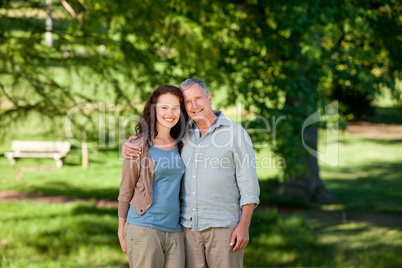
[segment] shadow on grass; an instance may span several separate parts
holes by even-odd
[[[52,215],[50,219],[40,217],[40,221],[46,220],[49,224],[48,228],[41,228],[40,231],[26,237],[24,243],[29,247],[34,248],[37,253],[47,259],[57,260],[63,262],[64,260],[69,261],[75,260],[79,254],[84,255],[94,264],[113,265],[121,266],[126,263],[124,255],[120,250],[117,234],[117,209],[97,208],[93,205],[89,204],[77,204],[68,213],[60,215],[56,217]],[[102,260],[94,260],[90,253],[100,248],[102,249],[109,248],[110,257],[107,252]],[[93,266],[88,264],[87,268]],[[36,219],[31,218],[31,221]]]
[[[402,176],[399,175],[402,173],[402,163],[397,162],[393,163],[379,163],[373,162],[357,167],[349,168],[337,168],[336,172],[345,176],[356,177],[352,179],[342,178],[327,179],[325,183],[329,190],[337,196],[339,202],[347,209],[354,209],[375,211],[382,212],[393,212],[402,213]]]
[[[327,224],[316,226],[311,226],[310,222],[298,216],[281,217],[274,209],[267,209],[262,212],[258,211],[253,215],[250,231],[250,242],[245,251],[245,267],[374,267],[378,268],[387,267],[398,267],[402,262],[399,252],[402,248],[398,245],[392,246],[384,244],[380,234],[376,236],[364,236],[370,229],[370,225],[360,226],[347,229],[337,224]],[[17,251],[19,243],[23,244],[23,251],[12,257],[15,261],[29,261],[38,262],[51,260],[61,264],[56,267],[68,267],[121,266],[126,265],[126,258],[120,250],[116,233],[117,229],[117,209],[96,208],[95,204],[82,204],[64,205],[53,209],[50,214],[37,210],[45,206],[27,203],[33,210],[22,212],[31,216],[24,219],[11,218],[10,222],[18,223],[26,232],[15,232],[13,243],[8,250]],[[343,237],[348,237],[349,241],[344,242]],[[43,265],[39,267],[54,267]],[[17,218],[19,213],[14,213]],[[349,238],[355,236],[354,240]]]
[[[300,209],[307,208],[316,208],[319,206],[316,204],[308,204],[304,202],[300,199],[296,197],[292,198],[293,197],[283,197],[275,194],[274,191],[276,187],[280,184],[279,180],[275,178],[259,180],[260,192],[260,207],[264,208],[268,206],[271,207],[275,206],[288,207]],[[259,207],[256,208],[259,209]]]
[[[402,125],[402,110],[401,108],[393,107],[375,107],[375,114],[376,115],[365,118],[364,119],[371,122],[376,123],[395,124]]]
[[[399,146],[402,142],[402,140],[382,139],[374,139],[366,138],[355,136],[349,136],[346,138],[341,138],[337,141],[339,144],[346,145],[352,145],[356,144],[356,139],[360,141],[357,142],[370,143],[374,143],[380,145],[394,145]]]
[[[338,204],[342,206],[344,210],[357,210],[377,212],[402,213],[402,175],[402,163],[398,162],[373,162],[355,167],[339,167],[334,171],[330,171],[333,177],[327,178],[324,182],[326,186],[338,199]],[[285,198],[275,195],[272,191],[279,185],[279,181],[275,179],[268,179],[259,181],[261,191],[260,196],[261,205],[274,206],[279,206],[303,209],[304,208],[314,208],[319,209],[321,204],[305,204],[298,199],[294,198]],[[380,141],[386,143],[389,141]]]
[[[262,212],[258,211],[254,214],[250,228],[250,242],[245,251],[245,265],[248,267],[352,267],[398,267],[402,262],[402,258],[398,256],[401,249],[400,245],[391,245],[379,240],[382,234],[362,238],[366,233],[370,231],[370,225],[355,226],[351,225],[350,229],[344,228],[342,224],[336,224],[320,223],[318,226],[312,227],[310,222],[299,216],[291,216],[281,217],[274,209],[267,209]],[[394,229],[388,228],[391,232]]]

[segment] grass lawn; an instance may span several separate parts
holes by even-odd
[[[245,266],[253,267],[402,267],[402,226],[394,223],[401,220],[402,204],[402,143],[398,141],[372,140],[341,133],[339,137],[339,166],[332,167],[320,162],[321,175],[327,187],[338,198],[339,204],[300,209],[277,207],[268,201],[273,200],[270,192],[273,182],[272,178],[278,174],[277,169],[263,169],[258,171],[261,189],[261,200],[265,202],[255,212],[250,230],[251,241],[245,251]],[[90,167],[84,171],[80,165],[80,150],[73,148],[61,170],[56,169],[53,159],[22,159],[12,168],[6,158],[0,157],[0,192],[6,190],[81,197],[89,201],[78,201],[66,203],[40,203],[27,200],[20,202],[0,203],[0,267],[128,267],[125,255],[120,251],[117,235],[117,208],[98,208],[95,199],[117,200],[122,165],[117,148],[90,153]],[[8,136],[0,146],[0,153],[10,150],[11,139],[24,138],[27,133],[22,128]],[[47,136],[44,130],[30,128],[29,135],[38,138]],[[322,130],[320,134],[320,148],[324,147],[325,134]],[[260,151],[257,156],[262,157],[269,151]],[[338,146],[330,141],[328,146]]]
[[[99,209],[92,204],[83,204],[78,202],[65,204],[54,204],[32,203],[28,201],[14,203],[0,203],[1,219],[0,226],[1,240],[0,267],[88,267],[92,266],[113,267],[125,267],[125,259],[118,247],[118,239],[116,233],[116,209]]]
[[[321,173],[327,187],[336,195],[340,202],[339,209],[365,210],[383,212],[393,212],[402,214],[402,141],[371,140],[357,137],[344,134],[340,142],[340,162],[338,167],[334,168],[325,165],[321,165]]]

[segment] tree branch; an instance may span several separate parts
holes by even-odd
[[[63,0],[61,0],[61,3],[74,19],[78,19],[77,20],[82,27],[83,25],[83,21],[79,18],[78,18],[76,13],[69,3],[67,1]]]

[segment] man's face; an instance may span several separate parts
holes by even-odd
[[[210,92],[207,97],[199,84],[193,84],[192,86],[184,90],[183,91],[184,99],[184,103],[186,111],[191,119],[192,119],[196,122],[206,121],[210,120],[213,116],[212,105],[211,107],[212,101]]]

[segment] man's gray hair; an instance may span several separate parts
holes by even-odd
[[[208,96],[209,92],[209,91],[205,83],[200,79],[196,78],[197,79],[187,79],[180,84],[179,89],[182,91],[189,88],[190,87],[194,84],[197,83],[201,88],[205,95]]]

